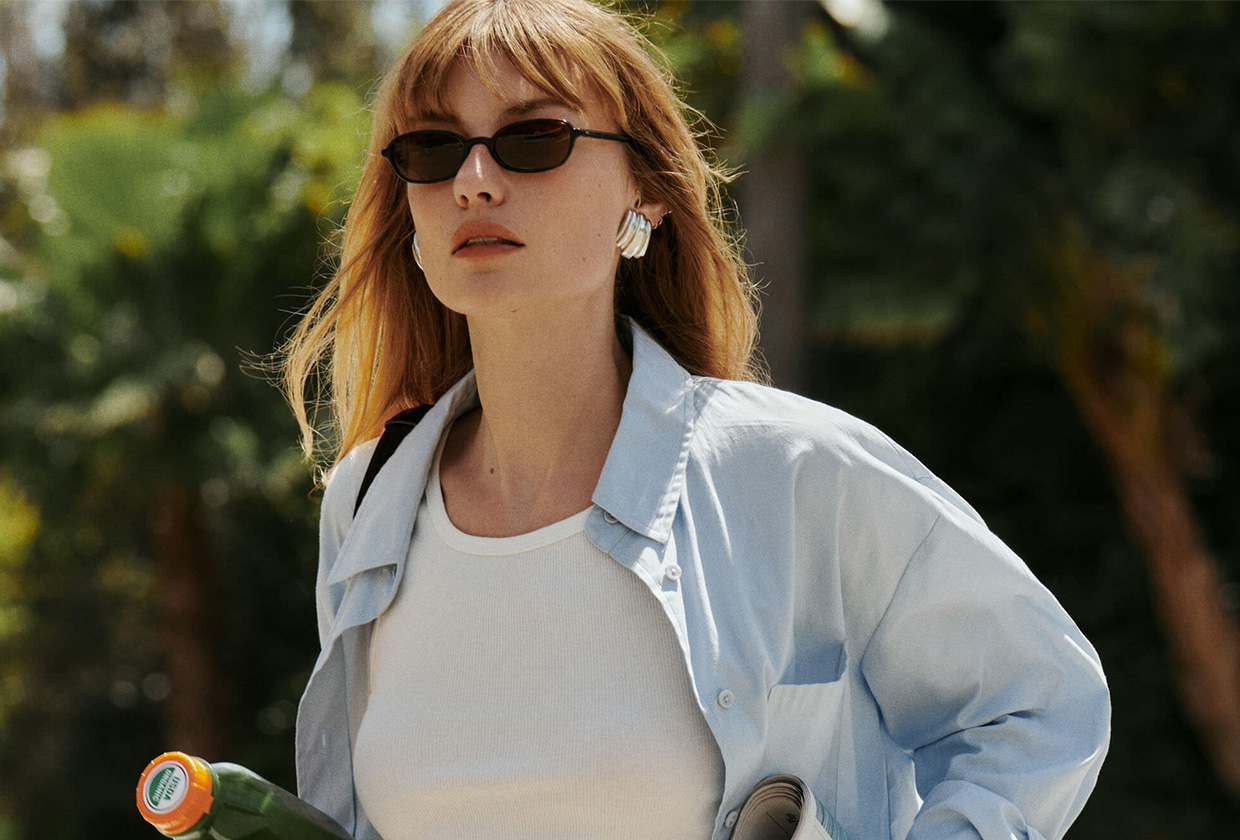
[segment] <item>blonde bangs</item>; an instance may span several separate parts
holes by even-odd
[[[453,69],[465,62],[488,89],[494,92],[499,64],[508,63],[527,81],[546,95],[582,111],[588,96],[593,95],[623,129],[629,124],[611,42],[618,20],[600,10],[556,9],[554,14],[531,16],[527,4],[498,2],[486,5],[481,11],[466,4],[451,4],[422,31],[403,59],[397,74],[401,84],[391,92],[388,130],[392,136],[409,130],[419,120],[453,113],[447,98],[447,81]]]

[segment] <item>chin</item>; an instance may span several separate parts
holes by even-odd
[[[562,284],[550,284],[543,280],[535,280],[527,270],[518,275],[500,270],[488,271],[476,271],[430,283],[432,291],[444,306],[468,318],[485,319],[508,319],[538,316],[555,320],[578,313],[581,317],[604,309],[610,314],[613,304],[612,281],[569,288]],[[557,276],[563,272],[549,272],[540,277]]]

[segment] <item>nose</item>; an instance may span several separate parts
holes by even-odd
[[[496,204],[503,201],[503,189],[504,171],[495,160],[484,143],[474,143],[468,150],[466,158],[458,170],[454,182],[454,186],[457,202],[463,208],[468,208],[472,203]]]

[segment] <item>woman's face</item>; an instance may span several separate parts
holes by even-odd
[[[662,209],[652,205],[638,206],[639,194],[628,167],[625,143],[579,136],[567,161],[559,168],[537,173],[518,173],[501,168],[484,145],[474,145],[454,178],[434,184],[407,184],[407,200],[417,234],[422,264],[432,291],[446,307],[472,318],[509,317],[542,313],[570,314],[566,307],[612,307],[612,286],[618,260],[617,231],[626,209],[636,207],[654,221],[662,217]],[[616,133],[616,127],[595,100],[589,98],[581,112],[551,98],[522,77],[506,60],[494,66],[492,92],[467,63],[458,63],[448,78],[445,100],[450,111],[414,125],[411,129],[448,129],[468,138],[490,135],[519,119],[562,118],[576,127]],[[504,245],[484,242],[488,236],[505,240]]]

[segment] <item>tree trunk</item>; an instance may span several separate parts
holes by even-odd
[[[803,153],[797,143],[777,136],[744,163],[747,171],[738,182],[747,246],[759,281],[763,283],[761,345],[774,385],[795,391],[803,382],[803,349],[805,345],[805,276],[806,179]],[[812,11],[812,3],[764,1],[745,3],[744,99],[750,103],[785,95],[795,84],[786,66],[787,54],[799,44],[802,20]]]
[[[220,664],[219,645],[221,626],[215,571],[207,550],[199,502],[180,487],[165,488],[159,504],[156,534],[156,579],[161,611],[160,635],[166,655],[171,690],[167,708],[168,741],[171,747],[215,761],[228,756],[226,713],[229,695],[228,682]]]
[[[1169,394],[1166,349],[1153,317],[1140,306],[1140,277],[1120,273],[1099,260],[1072,260],[1071,276],[1065,278],[1060,325],[1064,332],[1059,348],[1061,371],[1089,429],[1111,466],[1127,527],[1145,555],[1156,606],[1175,660],[1177,686],[1185,711],[1220,781],[1240,799],[1240,625],[1220,594],[1224,577],[1197,524],[1170,437],[1173,404]]]

